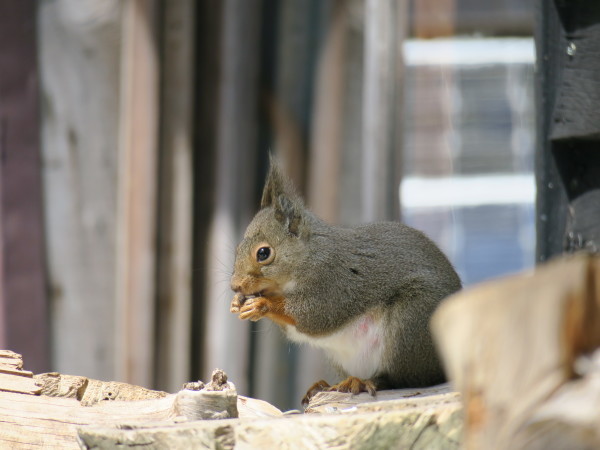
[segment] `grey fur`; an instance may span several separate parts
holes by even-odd
[[[294,280],[294,286],[285,292],[285,313],[296,320],[296,328],[299,332],[313,336],[329,335],[367,311],[378,310],[383,312],[386,341],[395,343],[385,348],[380,371],[373,379],[378,389],[393,387],[414,387],[434,384],[444,381],[445,377],[434,347],[429,328],[429,319],[441,300],[461,287],[460,279],[443,253],[422,233],[401,223],[389,222],[369,224],[351,228],[336,227],[325,223],[305,208],[302,200],[276,165],[272,162],[264,190],[260,210],[255,216],[237,250],[234,277],[248,272],[252,249],[261,242],[268,242],[277,254],[273,263],[260,268],[260,277],[276,281],[282,288],[287,281]]]

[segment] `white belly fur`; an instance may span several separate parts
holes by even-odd
[[[373,377],[379,371],[382,361],[384,342],[384,338],[381,315],[373,312],[367,312],[331,335],[323,337],[314,337],[298,332],[295,326],[288,325],[285,330],[288,337],[295,342],[306,343],[323,349],[333,361],[343,368],[349,375],[365,379]]]

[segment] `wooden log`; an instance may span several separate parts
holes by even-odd
[[[127,426],[161,422],[173,423],[207,417],[215,418],[226,417],[281,417],[281,411],[263,401],[237,396],[233,384],[227,382],[226,377],[208,384],[205,390],[191,393],[183,390],[175,394],[150,390],[137,386],[124,383],[99,381],[82,377],[52,373],[29,376],[30,372],[15,368],[14,362],[21,363],[20,355],[10,352],[0,351],[0,355],[9,362],[0,363],[0,369],[11,370],[16,373],[0,373],[0,448],[19,448],[37,446],[48,448],[78,448],[77,428],[88,425]]]
[[[465,406],[465,443],[467,448],[599,448],[600,433],[594,420],[598,415],[597,400],[599,393],[597,380],[600,373],[597,369],[578,374],[578,362],[600,346],[600,258],[584,254],[555,260],[533,272],[487,283],[449,298],[439,308],[432,320],[432,327],[448,373],[455,386],[462,394]],[[576,406],[557,415],[559,400],[565,396]],[[561,426],[548,436],[539,432],[560,419]],[[562,439],[552,440],[561,429]],[[585,414],[591,408],[595,413]],[[596,426],[590,431],[590,423]]]
[[[438,398],[445,402],[451,399],[458,401],[458,393],[452,390],[448,384],[442,384],[434,387],[415,389],[401,389],[378,391],[375,396],[365,393],[354,395],[350,393],[332,392],[320,392],[311,398],[305,410],[306,414],[319,413],[330,413],[340,410],[348,410],[359,405],[364,409],[366,404],[377,403],[378,407],[387,402],[394,401],[412,401],[416,399],[422,399],[431,405],[435,404]]]
[[[79,436],[83,448],[132,448],[143,444],[151,448],[332,448],[340,449],[370,448],[459,449],[462,426],[462,409],[459,402],[446,399],[435,404],[419,399],[409,399],[361,404],[330,414],[293,415],[284,417],[258,420],[238,420],[198,421],[179,424],[158,424],[136,425],[128,429],[109,427],[88,427],[80,429]]]
[[[48,448],[103,448],[144,446],[151,448],[232,448],[236,446],[255,448],[276,448],[292,445],[314,448],[333,446],[343,449],[360,447],[369,448],[409,447],[418,449],[441,448],[458,448],[462,424],[462,414],[458,394],[450,391],[447,384],[431,388],[380,392],[377,397],[336,393],[321,393],[312,400],[312,415],[292,414],[284,418],[278,409],[263,401],[236,395],[234,386],[223,372],[216,369],[210,383],[195,382],[185,386],[199,391],[184,390],[174,394],[152,391],[124,383],[104,382],[54,373],[34,376],[41,389],[41,395],[24,395],[0,390],[0,447],[22,447],[41,446]],[[110,389],[115,395],[108,397],[97,397],[98,392],[107,392],[98,386]]]
[[[0,391],[27,394],[32,394],[36,395],[40,393],[42,389],[39,383],[33,380],[33,373],[22,369],[23,363],[21,355],[11,351],[5,350],[0,350]]]

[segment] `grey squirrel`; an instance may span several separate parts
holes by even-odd
[[[441,300],[461,288],[460,279],[446,257],[431,240],[419,231],[398,222],[375,223],[349,228],[336,227],[326,223],[306,209],[301,198],[276,164],[272,161],[262,195],[261,208],[248,226],[242,241],[237,248],[231,287],[235,294],[229,310],[241,319],[257,320],[266,317],[277,323],[291,341],[308,343],[323,349],[338,369],[348,378],[333,386],[322,380],[314,384],[303,399],[304,404],[318,391],[329,390],[357,393],[366,391],[374,395],[376,390],[434,385],[445,381],[445,375],[435,350],[429,328],[429,319]]]

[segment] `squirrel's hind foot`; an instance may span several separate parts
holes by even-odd
[[[371,396],[375,396],[377,390],[375,383],[371,380],[364,380],[357,377],[350,376],[336,385],[330,386],[326,381],[321,380],[313,384],[308,390],[302,400],[302,404],[305,406],[309,404],[310,399],[318,393],[323,391],[332,392],[350,393],[356,395],[362,392],[368,392]]]
[[[327,391],[335,391],[347,393],[352,393],[354,396],[362,392],[368,392],[371,396],[375,396],[376,392],[376,386],[372,380],[364,380],[357,377],[349,376],[348,378],[337,384],[328,388]]]
[[[315,383],[308,389],[306,394],[302,399],[302,405],[304,406],[308,405],[310,399],[318,393],[327,390],[331,387],[328,382],[324,380],[320,380]]]

